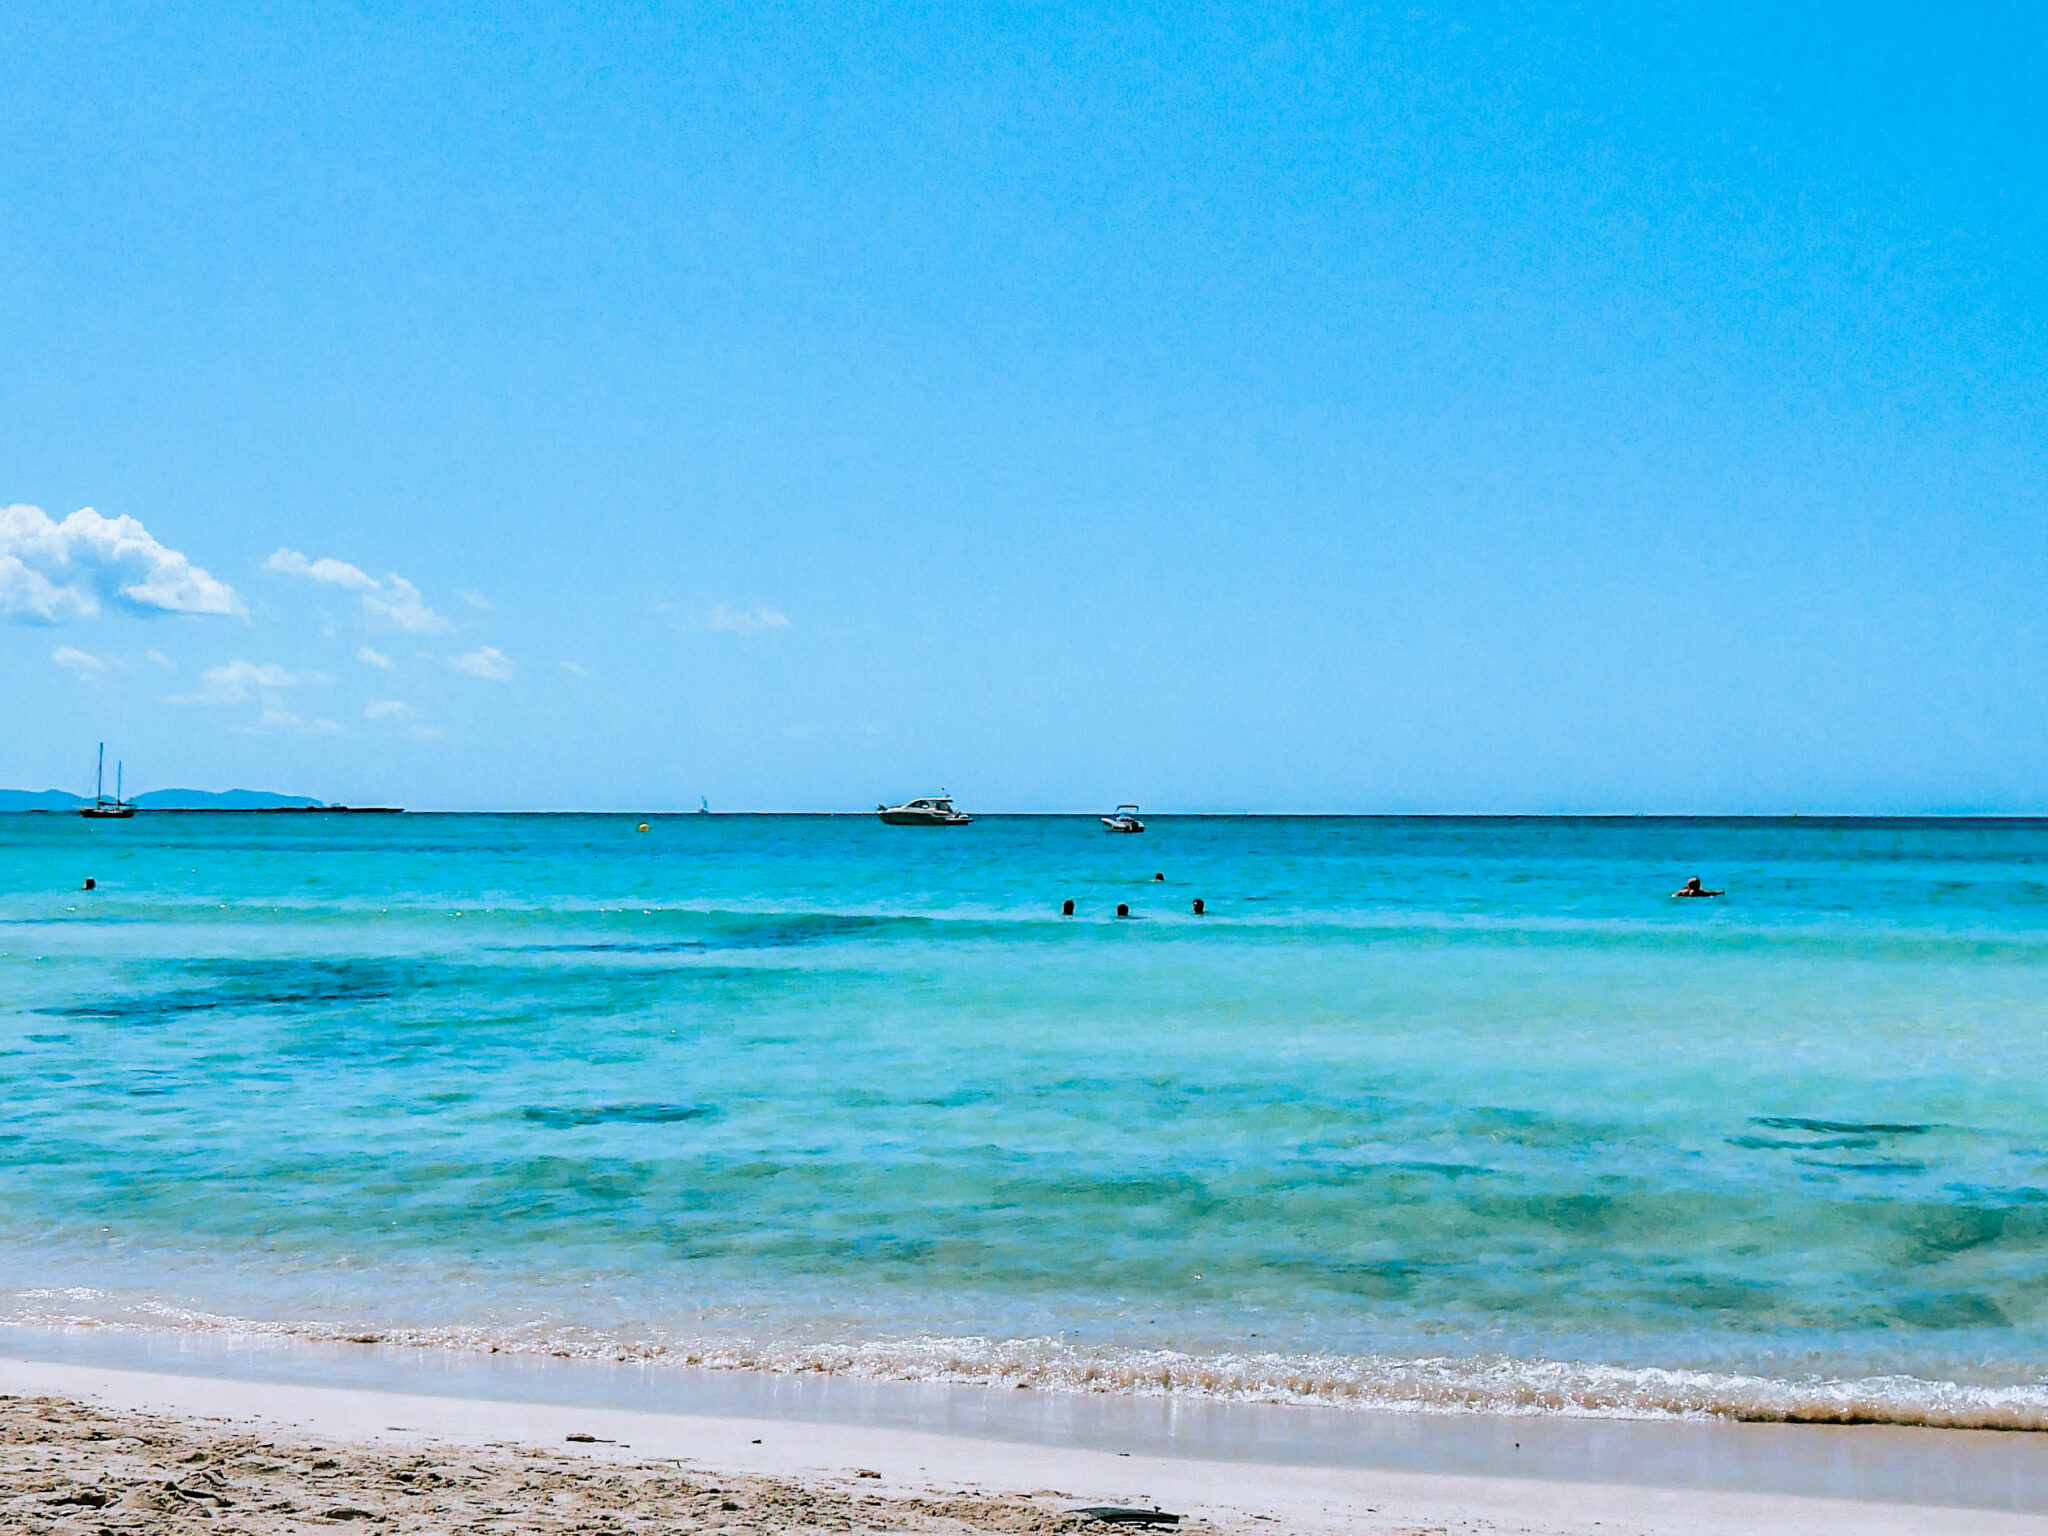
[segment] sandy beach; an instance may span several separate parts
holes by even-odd
[[[0,1361],[0,1519],[11,1529],[57,1532],[204,1530],[276,1533],[356,1524],[402,1532],[812,1530],[1028,1532],[1109,1528],[1074,1512],[1088,1505],[1160,1508],[1181,1516],[1181,1528],[1225,1532],[1524,1532],[1536,1536],[1625,1532],[1677,1536],[1746,1532],[2048,1532],[2048,1516],[1713,1489],[1262,1464],[1023,1444],[878,1426],[690,1416],[180,1376],[38,1361]]]

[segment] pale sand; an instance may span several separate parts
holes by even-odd
[[[1717,1533],[2048,1533],[2048,1516],[1736,1492],[1198,1460],[1012,1443],[876,1426],[642,1413],[153,1374],[47,1362],[0,1362],[0,1529],[58,1533],[331,1530],[348,1526],[403,1532],[992,1531],[1110,1530],[1067,1514],[1076,1504],[1162,1505],[1199,1532],[1502,1532],[1708,1536]],[[569,1443],[569,1434],[593,1435],[613,1444]]]

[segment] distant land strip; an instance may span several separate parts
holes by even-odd
[[[311,797],[247,790],[208,791],[171,788],[128,797],[125,802],[139,812],[233,812],[341,812],[394,813],[402,808],[387,806],[350,806],[324,803]],[[58,790],[33,791],[0,789],[0,812],[73,812],[93,804],[92,798]]]

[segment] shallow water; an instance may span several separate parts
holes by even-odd
[[[1413,1405],[2048,1424],[2039,1360],[2048,1341],[2048,823],[1154,818],[1142,838],[1107,838],[1091,818],[987,818],[966,829],[892,829],[858,818],[626,817],[145,816],[101,826],[61,816],[0,816],[0,1279],[7,1316],[410,1338],[465,1347],[621,1354],[897,1375]],[[1731,892],[1716,903],[1668,899],[1689,873]]]

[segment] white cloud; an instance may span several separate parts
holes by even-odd
[[[361,646],[356,654],[356,659],[361,662],[382,669],[389,669],[392,661],[388,655],[377,651],[366,644]]]
[[[450,628],[447,621],[425,604],[417,586],[395,573],[389,573],[380,581],[353,564],[330,558],[310,559],[298,551],[281,547],[265,562],[268,569],[285,574],[296,575],[358,593],[364,610],[374,618],[385,620],[408,632],[437,632]]]
[[[132,614],[238,614],[244,609],[232,589],[189,561],[185,555],[158,542],[139,521],[126,515],[109,519],[90,508],[78,510],[58,524],[38,507],[18,504],[0,508],[0,614],[25,622],[46,624],[97,613],[102,603]]]
[[[736,610],[721,602],[713,606],[706,618],[705,628],[709,630],[746,634],[753,634],[776,629],[788,629],[791,623],[784,613],[764,605],[750,610]]]
[[[58,646],[51,652],[51,661],[87,682],[96,682],[102,679],[108,670],[108,664],[100,658],[84,651],[68,646]]]
[[[313,561],[299,552],[281,547],[266,561],[266,568],[273,571],[304,576],[316,581],[359,592],[377,590],[380,583],[361,569],[349,563],[325,557]]]
[[[151,648],[145,653],[148,660],[154,664],[168,671],[176,671],[176,663],[161,651]]]
[[[559,666],[565,671],[579,678],[588,678],[590,674],[586,668],[572,661],[562,660]]]
[[[513,664],[500,650],[490,646],[482,646],[476,651],[451,658],[449,663],[459,670],[491,681],[509,681],[513,674]]]
[[[309,680],[276,664],[255,664],[242,659],[206,670],[201,677],[202,691],[198,694],[175,697],[170,702],[228,704],[244,702],[259,692],[272,693]]]
[[[460,588],[457,594],[464,602],[473,608],[484,611],[491,611],[495,605],[477,591],[467,588]]]
[[[370,702],[363,711],[367,719],[407,719],[417,714],[414,707],[400,700],[385,700]]]
[[[392,574],[387,576],[380,592],[363,594],[362,602],[365,608],[390,620],[402,629],[411,632],[436,632],[450,628],[447,621],[424,604],[419,590],[404,578]]]
[[[76,588],[59,587],[38,571],[29,568],[18,555],[0,552],[0,612],[23,622],[55,623],[68,614],[81,615],[96,612],[96,604],[88,593]]]

